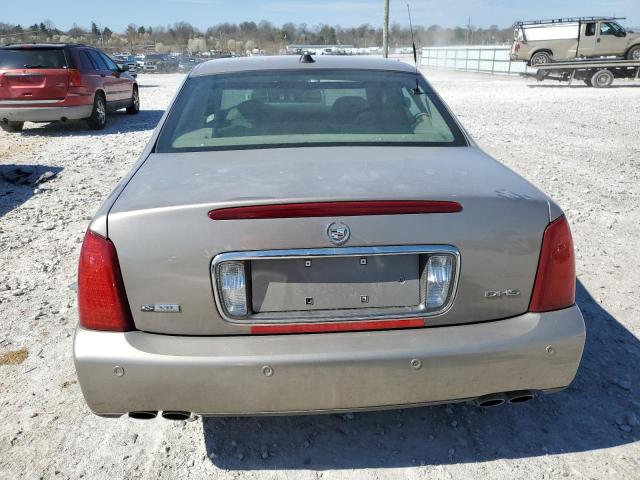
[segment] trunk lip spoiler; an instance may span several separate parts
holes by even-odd
[[[337,247],[319,248],[229,252],[219,254],[211,260],[210,275],[216,307],[222,318],[229,323],[246,326],[265,325],[339,323],[342,322],[395,320],[419,317],[423,319],[446,314],[453,306],[459,286],[461,262],[461,255],[456,247],[449,245],[403,245],[399,246]],[[446,254],[453,256],[454,262],[452,283],[449,294],[444,304],[438,310],[427,310],[421,293],[421,304],[411,307],[390,308],[381,313],[380,308],[306,311],[296,311],[250,314],[244,317],[235,317],[228,314],[223,304],[218,277],[218,267],[222,262],[270,259],[280,259],[336,257],[394,255],[437,255]]]
[[[263,204],[220,208],[209,211],[208,215],[211,220],[237,220],[328,217],[393,215],[412,214],[455,213],[462,211],[462,205],[458,202],[453,201],[429,200],[366,200],[364,201],[340,201]]]

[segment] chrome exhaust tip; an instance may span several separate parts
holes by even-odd
[[[162,418],[169,420],[178,421],[183,420],[187,420],[191,417],[191,413],[190,412],[180,411],[163,411],[162,414]]]
[[[528,402],[534,398],[533,392],[526,390],[523,391],[519,391],[509,392],[506,394],[509,404],[518,404]]]
[[[157,411],[137,411],[133,412],[129,412],[128,415],[130,418],[135,419],[144,420],[148,420],[156,418],[158,413]]]

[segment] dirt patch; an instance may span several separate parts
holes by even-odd
[[[62,385],[62,387],[63,389],[68,388],[73,385],[77,384],[77,380],[72,380],[70,381],[65,381]]]
[[[25,348],[23,348],[18,350],[6,352],[0,355],[0,365],[18,365],[24,362],[29,354],[28,350]]]

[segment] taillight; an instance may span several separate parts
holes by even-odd
[[[517,52],[520,50],[521,46],[521,44],[520,43],[516,43],[515,46],[514,51]]]
[[[68,69],[67,72],[69,84],[70,87],[82,87],[83,85],[82,80],[82,76],[79,70],[75,69]]]
[[[85,328],[94,330],[115,331],[127,331],[135,329],[127,300],[116,251],[112,242],[88,229],[83,242],[80,257],[78,275],[78,304],[80,325]]]
[[[533,292],[529,308],[530,312],[542,312],[567,308],[575,303],[575,286],[576,282],[574,250],[572,238],[569,226],[565,216],[561,216],[553,222],[546,228],[543,238],[540,257]]]

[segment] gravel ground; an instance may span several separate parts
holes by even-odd
[[[181,75],[140,76],[143,111],[137,117],[119,113],[110,117],[107,129],[100,133],[88,132],[82,124],[30,125],[20,136],[0,132],[0,412],[0,478],[256,478],[336,479],[459,478],[637,478],[640,467],[640,341],[638,294],[640,284],[640,85],[616,81],[618,87],[605,90],[567,87],[521,79],[435,72],[426,73],[482,147],[554,197],[569,216],[577,249],[578,302],[586,318],[589,339],[577,380],[566,391],[521,405],[482,410],[467,404],[382,412],[319,416],[207,419],[187,422],[108,420],[93,416],[85,406],[75,375],[71,351],[76,315],[75,284],[76,264],[83,233],[94,211],[135,160],[180,82]]]

